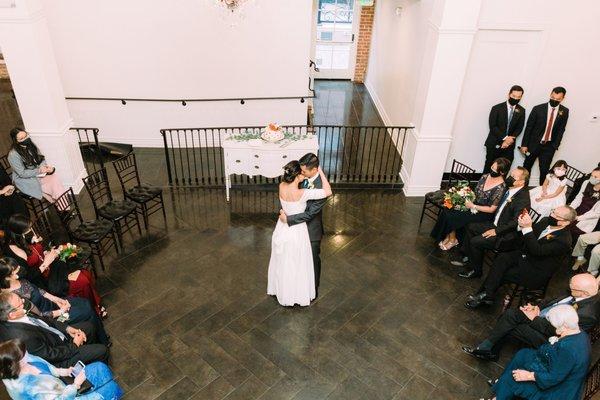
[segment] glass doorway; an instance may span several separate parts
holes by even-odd
[[[359,15],[357,1],[353,0],[315,0],[316,22],[315,62],[320,71],[313,75],[318,79],[353,79],[356,54],[356,42],[358,30],[358,23]]]

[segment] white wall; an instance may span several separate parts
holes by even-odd
[[[64,0],[44,2],[48,25],[66,97],[189,98],[228,98],[308,95],[308,65],[311,35],[311,1],[263,0],[251,2],[244,10],[244,18],[231,27],[228,19],[208,0],[159,1],[155,0],[103,1]],[[185,107],[178,103],[129,103],[69,100],[69,109],[76,125],[100,128],[102,141],[120,141],[147,146],[161,145],[159,128],[262,125],[272,121],[288,124],[305,124],[307,103],[297,100],[247,101],[245,105],[235,102],[190,103]]]
[[[482,0],[479,22],[460,96],[461,100],[452,129],[453,143],[447,159],[446,171],[450,169],[451,159],[456,158],[480,170],[483,166],[485,155],[483,144],[488,131],[487,120],[490,107],[504,100],[511,84],[521,84],[526,89],[522,103],[529,111],[534,105],[547,101],[551,88],[558,85],[565,86],[568,92],[564,105],[570,108],[571,112],[564,139],[554,159],[563,158],[581,170],[589,170],[600,161],[600,122],[588,122],[592,114],[600,114],[600,56],[595,45],[600,41],[600,3],[596,0],[583,0],[567,5],[562,0],[532,0],[525,2],[517,0]],[[394,0],[377,2],[372,50],[367,80],[367,85],[381,112],[393,124],[415,123],[419,130],[418,104],[425,91],[416,84],[429,66],[423,65],[424,55],[428,52],[425,32],[435,11],[432,6],[433,1]],[[397,5],[403,6],[402,17],[396,17],[394,10]],[[522,163],[522,158],[517,154],[514,165]],[[464,8],[470,7],[469,2],[464,1]],[[537,165],[532,176],[537,176]]]

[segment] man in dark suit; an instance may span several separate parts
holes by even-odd
[[[566,94],[565,88],[561,87],[555,87],[551,92],[549,102],[538,105],[533,108],[528,118],[520,150],[526,157],[523,166],[531,172],[534,163],[539,157],[540,185],[542,185],[549,170],[555,151],[559,148],[567,123],[569,115],[569,109],[559,104],[563,101]]]
[[[0,298],[0,341],[20,338],[25,344],[28,352],[44,359],[57,367],[68,368],[80,361],[86,364],[96,361],[106,362],[108,358],[108,350],[105,345],[96,343],[93,325],[89,322],[83,322],[72,326],[68,326],[51,318],[39,317],[32,315],[27,315],[23,305],[23,299],[13,293],[1,293]]]
[[[316,293],[317,298],[320,281],[321,267],[320,251],[321,242],[324,232],[322,218],[322,209],[326,202],[326,199],[308,200],[305,212],[298,214],[288,216],[280,209],[280,220],[290,226],[306,222],[307,226],[311,245],[313,259]],[[302,182],[301,187],[306,188],[311,188],[322,189],[322,182],[319,173],[319,159],[314,153],[308,153],[298,160],[301,166],[302,172],[306,179]]]
[[[508,187],[495,213],[493,221],[488,221],[468,224],[461,249],[464,258],[450,261],[453,265],[462,266],[469,264],[466,270],[457,274],[461,277],[468,279],[482,277],[483,267],[483,258],[486,250],[496,250],[504,252],[516,249],[520,243],[521,236],[517,230],[519,216],[523,209],[530,210],[530,199],[528,187],[529,173],[524,167],[517,167],[511,171],[509,176],[505,180]]]
[[[510,88],[507,101],[498,104],[492,107],[489,116],[489,132],[485,142],[486,152],[486,159],[483,173],[489,173],[492,164],[495,159],[502,157],[507,159],[512,163],[514,157],[515,141],[523,129],[525,121],[526,110],[518,104],[523,95],[523,89],[520,85],[515,85]]]
[[[553,275],[564,263],[564,259],[570,255],[572,239],[570,231],[566,228],[576,219],[577,215],[574,209],[568,206],[560,206],[553,210],[549,217],[544,218],[534,225],[528,213],[518,217],[518,224],[522,234],[523,248],[498,254],[479,292],[468,297],[465,307],[473,309],[483,304],[489,305],[493,304],[493,297],[499,287],[506,282],[522,285],[529,289],[538,289],[544,287]]]
[[[536,348],[547,342],[549,337],[556,336],[556,330],[546,318],[548,311],[555,306],[562,304],[570,304],[575,307],[579,318],[579,325],[582,331],[589,331],[598,325],[600,314],[600,300],[597,295],[598,287],[596,280],[591,274],[584,273],[573,276],[570,281],[570,296],[562,296],[542,303],[538,306],[527,305],[519,308],[511,308],[501,315],[488,337],[476,347],[463,346],[463,351],[478,358],[486,360],[496,360],[503,345],[508,337],[513,337],[530,346]]]

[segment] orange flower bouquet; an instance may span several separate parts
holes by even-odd
[[[468,211],[477,211],[473,209],[468,209],[465,205],[466,201],[474,201],[476,196],[472,189],[469,186],[468,181],[460,181],[457,185],[449,189],[444,195],[444,200],[443,205],[445,208],[458,210],[459,211]]]
[[[78,253],[80,250],[80,248],[70,243],[67,243],[62,245],[58,246],[58,252],[59,252],[58,256],[61,261],[65,262],[70,259],[77,257]]]

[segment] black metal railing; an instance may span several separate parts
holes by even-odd
[[[374,185],[395,186],[401,184],[400,171],[402,164],[402,151],[406,134],[413,127],[357,126],[333,126],[317,125],[315,126],[292,126],[282,127],[285,131],[298,135],[315,134],[318,138],[321,166],[333,184],[339,186],[350,186]],[[160,130],[163,140],[169,184],[178,187],[219,187],[225,184],[222,142],[232,134],[261,132],[261,127],[237,127],[235,128],[208,128],[164,129]],[[232,185],[272,184],[278,182],[280,178],[255,177],[232,175]]]
[[[96,172],[104,167],[104,158],[99,144],[98,137],[99,128],[86,128],[74,127],[69,129],[78,136],[79,145],[84,163],[88,174]]]

